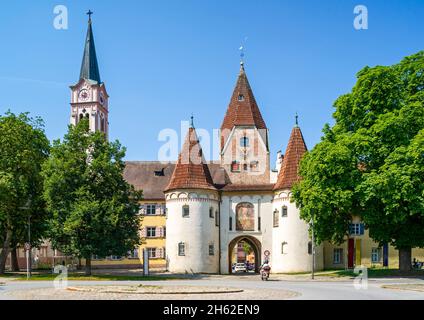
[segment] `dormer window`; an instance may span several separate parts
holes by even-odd
[[[241,102],[245,100],[244,95],[243,94],[239,94],[238,98],[238,102],[239,101]]]

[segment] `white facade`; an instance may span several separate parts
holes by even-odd
[[[272,215],[273,215],[272,224],[272,236],[273,240],[272,261],[273,272],[280,273],[303,272],[308,272],[312,270],[312,243],[309,232],[309,224],[300,218],[300,212],[295,203],[290,202],[291,194],[289,189],[284,191],[276,192],[274,197]],[[322,246],[318,246],[314,248],[316,253],[315,262],[315,269],[323,269],[323,253]]]
[[[218,193],[213,191],[193,190],[186,190],[179,192],[170,192],[166,194],[166,206],[167,210],[166,231],[167,229],[166,243],[167,268],[170,272],[177,273],[219,273],[219,229],[216,216],[219,215],[219,206]],[[184,215],[184,207],[189,209],[188,215]]]

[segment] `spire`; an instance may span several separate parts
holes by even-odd
[[[197,189],[216,190],[209,169],[203,156],[203,154],[196,131],[194,127],[190,127],[173,173],[165,192],[177,189]]]
[[[307,149],[301,130],[297,124],[292,130],[292,131],[284,157],[283,164],[278,176],[277,184],[274,186],[274,190],[290,189],[295,182],[299,181],[300,178],[298,174],[299,167],[300,161],[304,154],[306,153]]]
[[[92,22],[91,15],[94,13],[90,10],[87,14],[89,17],[87,34],[86,38],[83,58],[81,68],[80,75],[80,79],[92,80],[101,83],[100,75],[99,70],[95,47],[94,38],[92,28]]]
[[[225,129],[230,130],[235,126],[250,125],[254,126],[258,129],[265,129],[267,128],[255,99],[246,74],[243,61],[240,64],[240,70],[237,82],[229,105],[221,127],[221,132]]]

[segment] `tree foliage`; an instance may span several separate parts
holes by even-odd
[[[351,92],[340,97],[335,101],[334,126],[325,125],[324,135],[320,143],[305,156],[301,164],[300,173],[302,180],[294,188],[294,199],[301,208],[301,215],[307,221],[314,217],[317,241],[330,240],[339,244],[347,237],[349,224],[353,215],[360,216],[370,231],[370,236],[380,244],[389,243],[400,249],[409,249],[413,247],[424,247],[424,205],[423,194],[424,168],[423,163],[424,151],[422,142],[424,125],[424,52],[419,52],[392,66],[366,67],[357,74],[357,82]]]
[[[67,255],[72,255],[87,260],[87,273],[91,273],[90,264],[92,255],[97,255],[103,257],[110,255],[126,255],[129,250],[133,250],[139,242],[139,230],[140,222],[138,213],[141,194],[126,182],[123,177],[125,149],[117,142],[109,143],[106,139],[104,134],[99,132],[95,133],[90,132],[87,120],[83,120],[76,126],[70,126],[68,134],[64,138],[63,142],[55,141],[52,148],[50,160],[43,166],[43,174],[45,178],[45,187],[44,196],[52,216],[50,223],[50,236],[53,246]]]
[[[29,216],[31,220],[31,244],[36,247],[45,235],[47,214],[42,196],[43,186],[41,172],[41,167],[48,157],[49,151],[49,142],[45,135],[43,122],[40,118],[32,119],[27,113],[16,115],[8,111],[4,116],[0,116],[0,235],[0,243],[3,248],[0,260],[0,273],[3,273],[7,256],[10,250],[28,241],[27,234]]]

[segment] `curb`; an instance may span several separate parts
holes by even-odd
[[[178,291],[162,292],[143,292],[129,291],[111,290],[107,290],[99,292],[94,290],[80,288],[70,287],[65,290],[76,292],[105,293],[110,294],[108,293],[125,294],[137,294],[141,295],[145,294],[150,295],[180,295],[178,294],[187,295],[212,294],[220,294],[237,293],[241,293],[245,291],[243,289],[239,289],[220,291],[182,291],[176,292]]]

